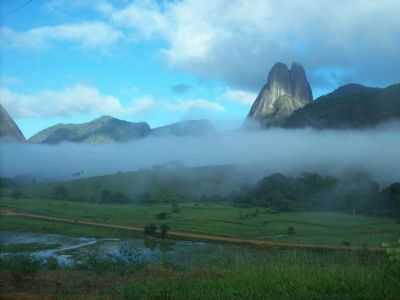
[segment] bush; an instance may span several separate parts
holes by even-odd
[[[164,239],[167,237],[167,234],[169,230],[169,226],[165,224],[161,224],[163,225],[160,225],[160,236],[163,240]]]
[[[114,192],[107,190],[103,190],[101,193],[100,203],[114,203],[125,204],[130,202],[130,201],[129,197],[124,194],[120,192]]]
[[[295,228],[293,226],[289,226],[287,231],[288,235],[293,235],[297,232],[295,232]]]
[[[54,198],[60,200],[65,200],[69,198],[69,194],[67,188],[65,186],[59,185],[54,189],[53,194]]]
[[[22,192],[16,189],[14,189],[11,193],[11,198],[15,199],[16,200],[22,198],[23,194],[22,196]]]
[[[148,224],[146,225],[145,225],[144,229],[144,233],[148,235],[155,235],[157,231],[157,226],[154,224]]]
[[[178,213],[180,212],[180,208],[178,204],[175,202],[173,203],[172,204],[172,213]]]
[[[344,241],[346,240],[342,241],[342,245],[345,246],[350,247],[351,245],[352,244],[348,241]]]
[[[158,213],[156,216],[157,219],[159,220],[163,220],[167,219],[168,215],[166,212],[160,212],[162,213]]]

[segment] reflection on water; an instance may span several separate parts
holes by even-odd
[[[116,258],[121,260],[128,259],[132,259],[132,253],[134,253],[136,258],[146,262],[159,262],[165,260],[173,262],[184,262],[185,254],[191,253],[196,250],[204,250],[208,247],[207,243],[201,242],[179,241],[165,240],[161,241],[157,239],[150,238],[138,239],[100,239],[84,237],[69,237],[61,235],[51,234],[4,232],[0,232],[0,245],[17,245],[35,243],[46,245],[60,244],[59,248],[28,252],[0,253],[0,255],[7,255],[28,254],[34,257],[46,260],[50,258],[56,259],[59,264],[66,266],[78,263],[81,258],[90,255],[96,255],[100,257],[107,257]]]
[[[188,267],[203,265],[219,265],[224,264],[228,265],[240,263],[242,261],[256,260],[262,257],[266,257],[270,251],[241,246],[203,242],[183,241],[163,240],[152,238],[110,239],[99,239],[87,237],[71,237],[53,234],[21,233],[0,231],[0,245],[14,245],[32,243],[39,243],[50,247],[45,250],[21,253],[0,253],[0,255],[5,255],[28,254],[47,261],[49,258],[56,259],[60,266],[69,266],[77,264],[84,261],[89,257],[102,258],[109,258],[123,262],[135,262],[136,260],[141,263],[153,262],[158,263],[169,263],[177,266]],[[49,246],[56,244],[61,245],[55,249]]]

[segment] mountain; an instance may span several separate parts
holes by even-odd
[[[276,63],[272,68],[268,76],[268,80],[266,84],[262,89],[251,108],[246,121],[245,127],[254,123],[261,125],[262,127],[277,126],[281,125],[285,120],[289,116],[295,111],[310,103],[313,99],[312,91],[303,67],[297,63],[293,63],[290,70],[286,64],[280,63]]]
[[[126,142],[147,136],[150,132],[150,126],[146,123],[142,122],[138,123],[133,123],[107,116],[103,116],[90,122],[81,124],[59,124],[48,128],[38,133],[29,139],[30,142],[35,143],[55,144],[63,142],[88,143],[103,143]]]
[[[207,120],[189,120],[175,123],[168,125],[156,128],[151,131],[151,136],[202,136],[214,133],[217,131],[212,124]]]
[[[386,88],[373,88],[355,84],[350,84],[339,88],[330,94],[323,96],[292,114],[285,122],[283,126],[290,128],[296,128],[311,127],[319,129],[332,129],[363,128],[374,127],[379,124],[387,121],[396,120],[400,120],[400,84],[393,85]]]
[[[19,142],[25,142],[25,138],[15,122],[8,113],[2,105],[0,103],[0,138],[11,138],[9,139],[15,140]]]

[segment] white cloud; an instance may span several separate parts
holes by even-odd
[[[186,113],[195,110],[199,110],[211,112],[224,112],[224,107],[217,103],[202,99],[193,99],[174,101],[168,101],[157,100],[150,96],[141,97],[134,99],[125,105],[116,97],[102,93],[96,88],[92,86],[81,84],[77,84],[61,90],[46,90],[33,94],[18,93],[4,87],[0,87],[0,101],[13,117],[17,118],[38,117],[64,117],[79,114],[111,115],[119,117],[125,117],[135,115],[150,111],[156,111]]]
[[[81,84],[77,84],[59,91],[49,90],[42,91],[36,94],[30,94],[16,93],[6,88],[0,88],[0,102],[4,105],[11,115],[17,118],[34,117],[42,117],[69,116],[75,114],[88,114],[92,113],[111,114],[122,114],[123,108],[119,100],[113,96],[105,95],[93,87]]]
[[[170,23],[162,13],[160,7],[156,2],[149,0],[137,0],[123,9],[119,10],[112,9],[110,6],[99,8],[102,12],[109,15],[112,21],[118,25],[135,29],[138,35],[147,38],[168,34]]]
[[[242,90],[233,89],[229,89],[225,91],[225,92],[222,96],[222,98],[244,105],[251,105],[255,100],[257,96],[257,94],[250,92]]]
[[[102,22],[82,22],[80,23],[65,24],[52,26],[45,26],[33,28],[26,31],[15,31],[12,29],[5,27],[0,28],[0,39],[3,45],[10,47],[30,49],[34,49],[48,47],[53,43],[63,41],[75,43],[84,48],[90,48],[95,49],[99,47],[108,47],[116,43],[123,37],[123,33],[120,31],[115,29],[106,23]]]
[[[168,64],[208,78],[215,78],[224,80],[232,86],[256,90],[266,81],[266,74],[274,62],[281,61],[288,63],[298,61],[304,64],[316,85],[326,84],[326,77],[331,77],[330,70],[338,70],[351,75],[337,80],[361,81],[366,80],[385,82],[400,79],[400,69],[391,67],[400,64],[400,30],[400,19],[398,15],[400,8],[400,0],[367,1],[363,0],[300,0],[233,0],[209,0],[163,1],[151,0],[137,0],[122,8],[108,10],[109,19],[117,25],[132,28],[138,37],[153,38],[162,38],[168,44],[162,52]]]

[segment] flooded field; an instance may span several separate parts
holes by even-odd
[[[251,249],[244,247],[237,247],[229,245],[203,242],[163,240],[152,238],[139,238],[125,239],[103,238],[99,239],[91,237],[72,237],[55,234],[8,232],[3,232],[0,232],[0,255],[4,256],[15,255],[28,255],[45,261],[51,258],[56,260],[60,266],[72,266],[78,264],[83,260],[92,257],[104,258],[116,260],[143,263],[152,262],[169,263],[184,267],[189,267],[200,264],[212,264],[214,259],[220,261],[229,254],[230,259],[237,257],[250,257],[262,251],[259,249]]]

